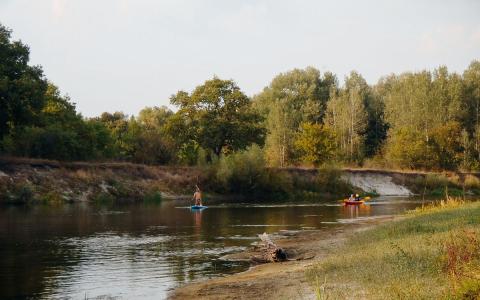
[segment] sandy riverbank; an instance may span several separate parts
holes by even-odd
[[[224,277],[191,283],[180,287],[170,294],[169,299],[315,299],[314,291],[305,278],[305,270],[326,256],[332,253],[350,237],[361,231],[398,217],[387,216],[383,217],[360,220],[355,223],[341,225],[328,230],[302,231],[287,237],[273,240],[276,244],[285,249],[289,254],[290,261],[279,263],[264,264],[255,266],[244,272]],[[229,259],[248,259],[257,252],[253,247],[245,252],[230,256]]]

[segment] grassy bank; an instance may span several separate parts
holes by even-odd
[[[55,203],[85,201],[104,203],[141,201],[148,202],[158,202],[165,198],[190,197],[197,183],[206,193],[207,198],[219,196],[234,199],[241,199],[250,201],[298,199],[312,198],[316,199],[329,199],[333,196],[342,196],[354,191],[353,187],[341,179],[341,171],[334,168],[325,168],[318,170],[274,169],[266,167],[263,159],[256,148],[225,157],[214,163],[195,167],[169,166],[149,166],[140,164],[122,163],[63,162],[34,159],[0,157],[0,203]]]
[[[78,162],[66,163],[55,161],[31,159],[9,158],[0,158],[0,203],[12,203],[16,204],[35,203],[56,203],[85,201],[103,203],[140,201],[149,202],[159,202],[162,198],[172,195],[190,194],[197,178],[202,178],[199,170],[186,167],[176,167],[148,166],[139,164],[123,163],[92,163]]]
[[[456,201],[448,201],[439,206],[420,209],[407,215],[404,219],[390,223],[359,233],[340,249],[307,272],[307,277],[315,288],[318,299],[343,299],[347,298],[394,299],[480,299],[480,202],[466,204]]]
[[[410,174],[406,173],[393,175],[393,181],[407,187],[416,194],[420,195],[444,197],[452,196],[456,197],[474,195],[480,195],[480,179],[478,173],[465,173],[443,172],[435,173],[429,172],[431,173],[422,173]]]

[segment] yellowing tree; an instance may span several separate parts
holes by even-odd
[[[300,156],[300,160],[307,164],[311,164],[315,166],[321,165],[323,163],[332,158],[334,150],[334,145],[335,137],[333,132],[329,129],[319,124],[303,122],[300,127],[300,131],[297,135],[294,145]]]

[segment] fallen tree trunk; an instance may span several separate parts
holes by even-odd
[[[270,237],[265,233],[261,234],[263,235],[258,235],[260,239],[264,242],[264,247],[262,250],[262,256],[258,257],[252,257],[252,261],[260,263],[275,262],[287,261],[287,255],[285,251],[281,248],[271,241]]]

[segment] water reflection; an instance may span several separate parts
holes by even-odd
[[[256,235],[265,232],[320,229],[358,218],[395,214],[417,206],[419,202],[403,198],[383,198],[368,205],[344,206],[337,203],[269,204],[265,205],[209,203],[210,207],[206,210],[192,211],[184,202],[166,201],[158,205],[100,206],[82,204],[51,207],[43,206],[21,207],[0,207],[0,298],[59,298],[64,297],[81,298],[105,295],[127,298],[162,298],[176,285],[193,280],[237,272],[249,267],[245,262],[222,261],[219,257],[244,249],[257,239]]]
[[[352,205],[347,205],[343,206],[344,211],[344,215],[346,218],[353,219],[358,218],[361,216],[370,215],[371,205],[371,204],[366,203],[368,204]]]

